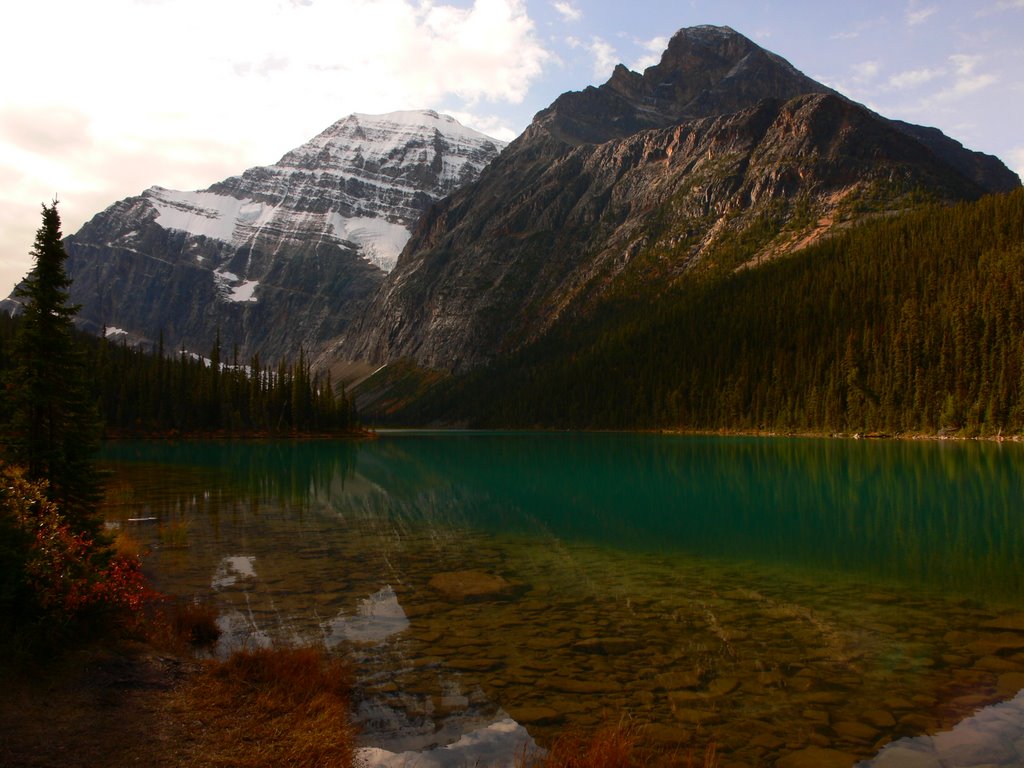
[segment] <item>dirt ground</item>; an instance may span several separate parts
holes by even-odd
[[[116,648],[78,651],[43,670],[28,669],[0,671],[0,768],[113,768],[139,765],[157,768],[202,765],[195,752],[201,737],[175,693],[200,669],[195,661],[163,655],[145,646],[127,645]]]

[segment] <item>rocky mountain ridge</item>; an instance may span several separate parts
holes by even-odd
[[[201,191],[188,192],[152,187],[138,196],[119,201],[94,217],[66,241],[72,301],[82,305],[78,321],[87,330],[125,336],[134,342],[153,344],[162,333],[166,348],[208,352],[218,333],[226,351],[237,345],[243,360],[258,352],[266,361],[294,355],[300,346],[311,349],[346,329],[356,303],[371,294],[393,266],[417,219],[430,204],[475,178],[504,145],[433,111],[409,111],[376,116],[355,114],[342,119],[271,166],[253,168]]]
[[[364,313],[326,352],[324,359],[359,359],[381,364],[407,357],[424,367],[460,372],[478,367],[543,336],[564,316],[586,313],[612,295],[638,300],[696,268],[735,268],[800,247],[860,217],[900,210],[925,199],[964,200],[1019,186],[1019,179],[995,158],[971,152],[935,130],[890,121],[802,75],[789,64],[728,28],[698,27],[677,32],[659,63],[639,75],[619,67],[605,85],[561,96],[471,184],[427,211],[398,263]]]

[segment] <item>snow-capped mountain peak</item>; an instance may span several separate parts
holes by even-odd
[[[389,272],[410,235],[411,227],[429,202],[446,196],[463,184],[473,180],[504,144],[464,126],[448,116],[427,110],[394,112],[382,115],[353,114],[339,121],[303,145],[285,154],[277,164],[255,168],[198,192],[180,192],[154,187],[144,193],[157,212],[157,225],[242,246],[263,236],[285,238],[317,236],[358,248],[366,259]]]
[[[156,340],[162,333],[167,346],[206,351],[219,332],[225,348],[236,343],[242,356],[257,352],[269,359],[290,355],[300,346],[311,348],[345,328],[356,305],[377,287],[396,263],[416,221],[430,205],[474,178],[503,149],[503,143],[460,125],[455,119],[430,111],[409,111],[377,115],[355,114],[338,121],[270,166],[256,167],[199,191],[177,191],[154,186],[101,212],[67,240],[73,300],[82,305],[78,322],[87,329],[118,327],[134,340]]]

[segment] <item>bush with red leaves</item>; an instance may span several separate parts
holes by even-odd
[[[24,621],[65,624],[96,616],[136,623],[145,605],[157,595],[146,585],[139,558],[113,552],[109,546],[72,529],[55,503],[46,497],[46,484],[27,480],[19,468],[0,465],[0,610]]]

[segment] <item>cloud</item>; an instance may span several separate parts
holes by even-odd
[[[496,115],[481,115],[463,111],[446,110],[446,112],[464,125],[501,141],[510,142],[520,134],[508,125],[507,121]]]
[[[945,97],[965,95],[981,90],[997,82],[997,77],[990,73],[980,73],[976,71],[983,58],[979,55],[955,54],[950,56],[949,60],[953,66],[955,74],[955,80],[952,86],[944,92]]]
[[[49,154],[55,151],[81,150],[90,146],[93,141],[90,131],[88,115],[80,110],[60,105],[38,106],[15,106],[0,109],[0,141],[29,152],[39,154]]]
[[[998,78],[993,73],[977,71],[983,60],[983,56],[968,54],[955,54],[947,57],[950,67],[920,68],[908,70],[893,75],[888,78],[886,89],[895,91],[916,89],[934,81],[944,80],[940,89],[928,95],[922,104],[930,105],[964,96],[981,90],[997,82]]]
[[[961,76],[971,76],[983,58],[979,55],[955,54],[948,57],[950,61],[953,65],[957,74]]]
[[[594,37],[589,45],[586,46],[593,57],[593,74],[598,80],[608,78],[616,65],[620,60],[613,46],[606,41],[599,37]]]
[[[570,22],[579,21],[584,16],[581,11],[570,3],[559,0],[552,4],[553,7],[565,21]]]
[[[923,23],[929,18],[936,13],[938,9],[934,6],[930,6],[923,8],[917,8],[913,2],[906,12],[906,21],[909,26],[917,26]]]
[[[649,67],[659,63],[662,55],[668,46],[669,40],[668,36],[658,36],[645,41],[641,40],[636,41],[641,48],[646,52],[643,55],[630,65],[630,69],[637,72],[642,72]]]
[[[111,135],[134,136],[199,137],[247,134],[270,151],[283,152],[350,111],[376,112],[436,105],[452,96],[465,102],[520,103],[552,57],[537,34],[524,0],[472,0],[471,4],[418,0],[340,0],[306,3],[271,0],[177,0],[172,3],[107,0],[111,25],[100,25],[79,0],[56,0],[45,4],[22,4],[17,22],[28,34],[12,34],[0,53],[0,64],[5,72],[32,70],[32,78],[9,78],[4,87],[5,103],[46,106],[44,82],[60,82],[62,104],[95,117],[91,128],[98,140]],[[60,16],[60,26],[47,22]]]
[[[872,60],[855,63],[852,67],[854,82],[863,83],[873,79],[879,74],[881,67],[879,62]]]
[[[909,70],[890,76],[888,80],[888,86],[893,89],[900,90],[919,87],[945,74],[945,70],[941,69],[921,68],[919,69]]]
[[[1019,146],[1010,150],[1008,154],[1009,165],[1018,175],[1022,179],[1024,179],[1024,146]]]
[[[4,224],[0,238],[0,264],[24,262],[38,221],[38,204],[59,192],[66,233],[75,232],[89,215],[152,184],[195,190],[254,165],[268,164],[350,112],[376,113],[449,104],[465,112],[486,113],[488,104],[519,104],[554,58],[538,35],[524,0],[104,0],[104,22],[98,23],[95,8],[76,0],[52,0],[46,3],[19,3],[4,18],[8,34],[0,51],[0,71],[19,74],[5,78],[0,115],[0,151],[6,183],[0,186],[0,206]]]
[[[994,4],[979,10],[974,14],[978,17],[988,16],[1010,10],[1015,10],[1024,9],[1024,0],[1000,0]]]
[[[948,115],[951,121],[954,115],[971,114],[967,101],[976,94],[999,82],[999,75],[986,69],[987,58],[981,55],[960,53],[948,56],[946,66],[912,69],[890,76],[883,90],[896,92],[917,89],[917,100],[899,105],[900,112],[907,117],[915,115],[927,117],[932,122],[937,115]],[[947,122],[943,129],[962,135],[971,135],[978,127],[974,124],[954,124]]]
[[[259,61],[255,61],[239,62],[234,65],[234,70],[236,74],[243,76],[254,74],[266,77],[273,73],[282,71],[288,68],[290,62],[288,58],[270,55]]]
[[[871,30],[888,27],[890,23],[885,16],[881,16],[862,20],[855,24],[852,29],[842,30],[830,35],[828,39],[841,40],[850,40],[859,38],[863,35]]]

